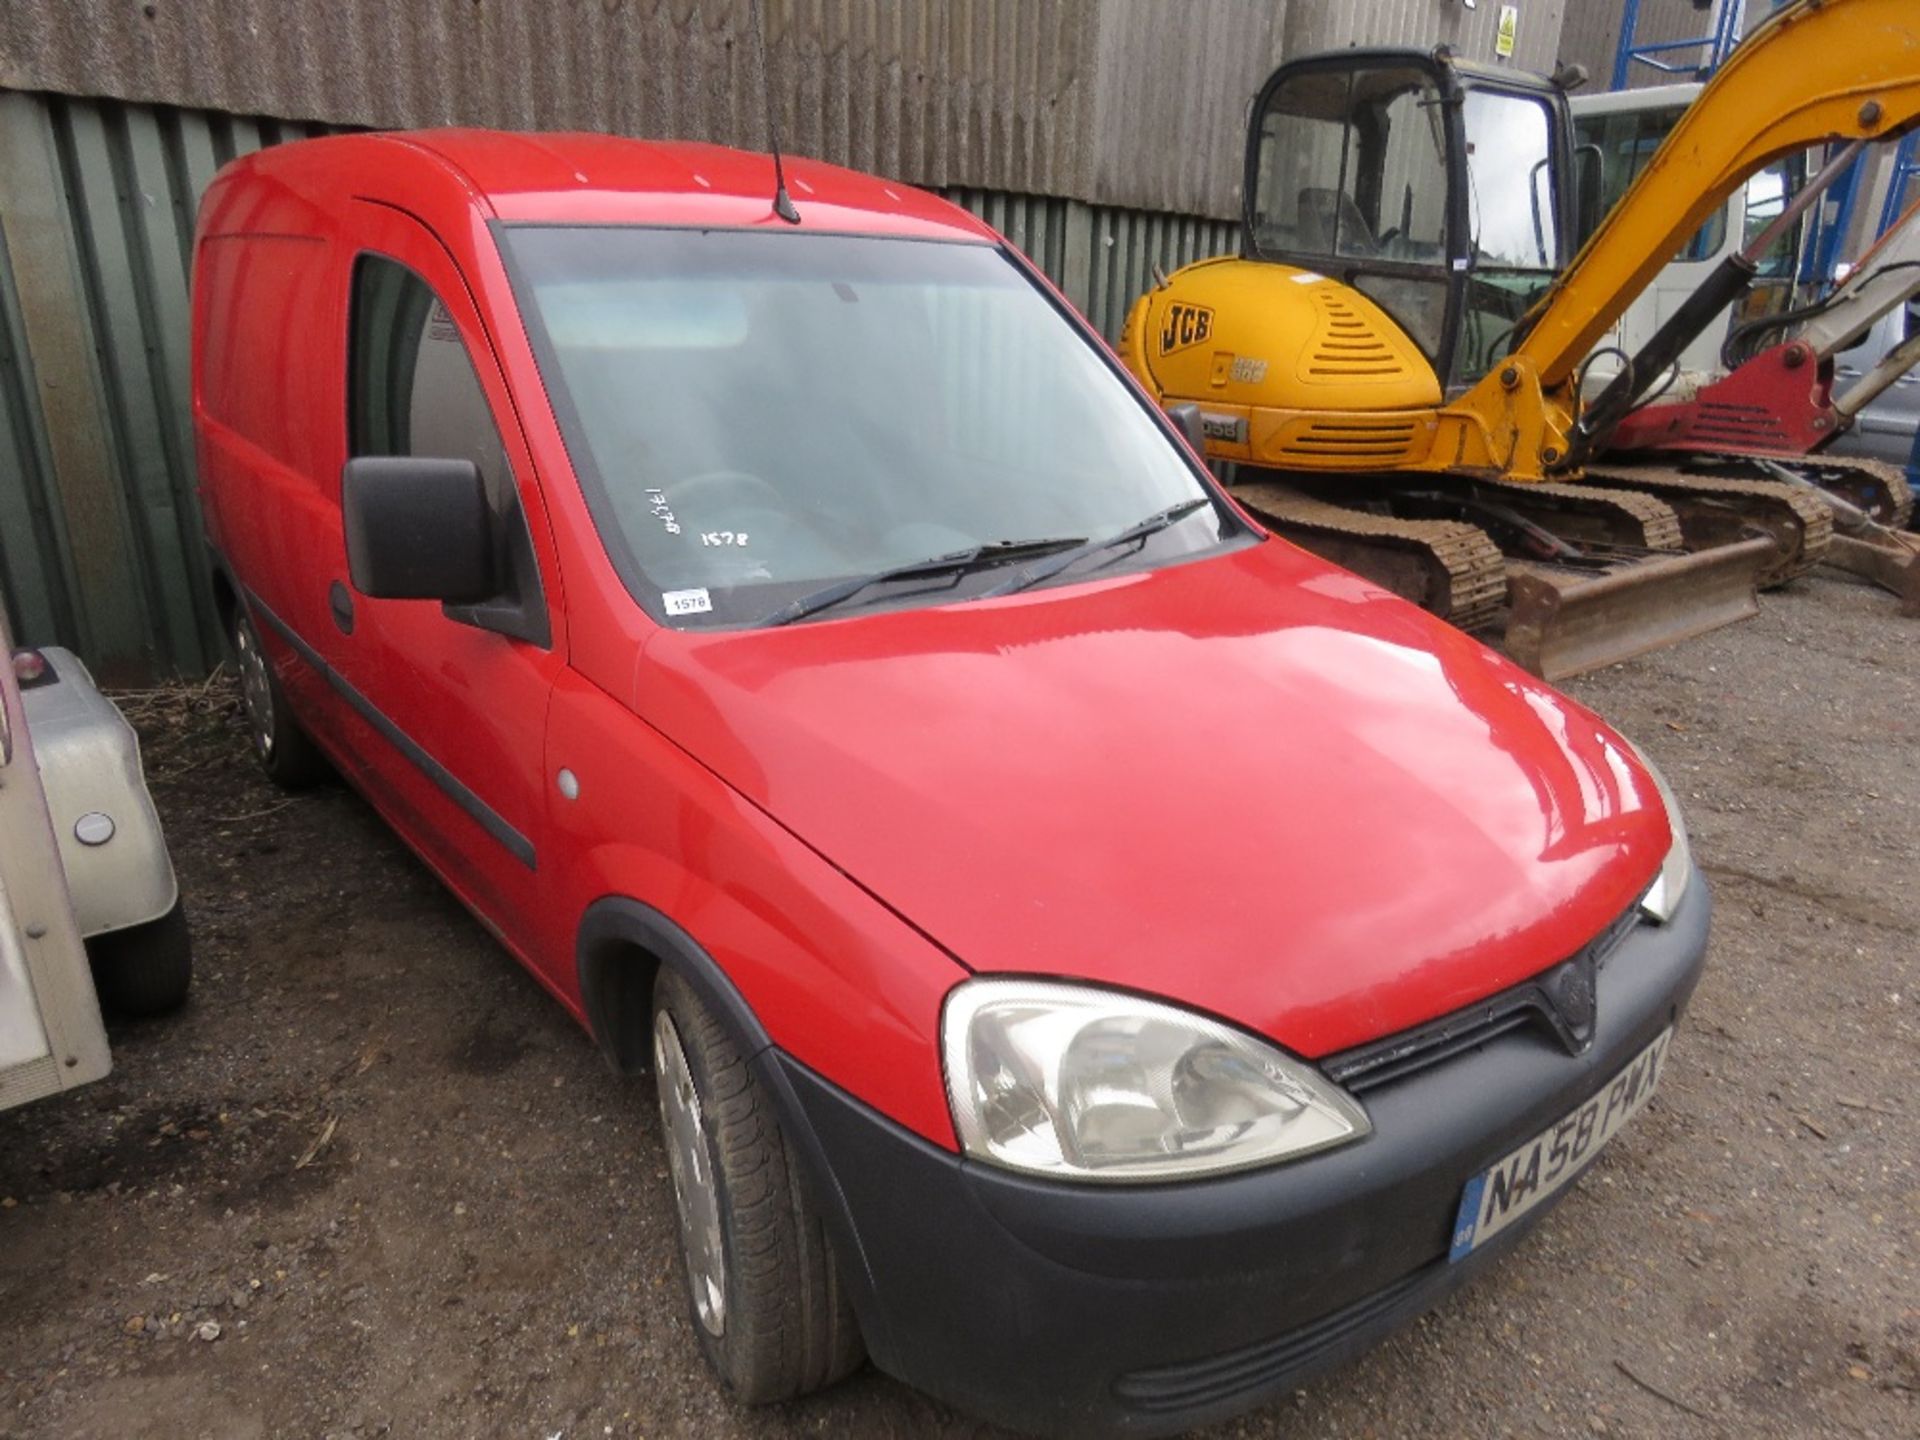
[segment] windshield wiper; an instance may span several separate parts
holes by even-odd
[[[1048,579],[1088,556],[1129,544],[1142,543],[1150,536],[1169,527],[1211,502],[1203,496],[1183,501],[1159,510],[1121,531],[1107,537],[1082,543],[1022,569],[1005,581],[982,592],[980,598],[1000,596],[1023,590]]]
[[[1070,550],[1085,545],[1084,537],[1056,537],[1021,540],[1002,540],[971,546],[941,555],[892,566],[861,576],[849,577],[798,597],[757,622],[760,628],[788,624],[840,604],[871,587],[891,580],[952,574],[956,579],[972,570],[1006,562],[1022,556]]]

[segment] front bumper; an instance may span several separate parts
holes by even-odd
[[[1576,1058],[1533,1029],[1517,1030],[1365,1096],[1375,1131],[1351,1146],[1259,1171],[1175,1185],[1091,1188],[1027,1178],[955,1156],[896,1126],[776,1050],[762,1056],[840,1244],[870,1353],[879,1368],[962,1409],[1027,1432],[1162,1435],[1243,1412],[1373,1345],[1503,1253],[1542,1211],[1457,1264],[1446,1261],[1458,1199],[1468,1178],[1581,1102],[1680,1014],[1702,972],[1711,902],[1697,873],[1678,912],[1666,926],[1638,925],[1600,971],[1594,1043]]]

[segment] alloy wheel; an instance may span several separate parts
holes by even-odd
[[[727,1303],[720,1198],[713,1169],[709,1132],[702,1105],[673,1018],[664,1008],[655,1016],[654,1055],[665,1146],[675,1195],[682,1247],[697,1315],[705,1330],[717,1337],[724,1333]]]

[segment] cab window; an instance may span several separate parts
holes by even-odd
[[[1594,226],[1628,191],[1681,115],[1682,107],[1587,115],[1576,118],[1577,141],[1580,145],[1596,147],[1601,167],[1600,202],[1597,213],[1587,218]],[[1724,205],[1707,219],[1675,258],[1693,263],[1712,259],[1725,244],[1729,209]]]
[[[409,456],[472,460],[483,480],[494,521],[495,573],[506,578],[501,596],[480,606],[448,607],[449,616],[547,645],[548,629],[538,570],[510,464],[472,359],[447,308],[420,277],[399,262],[369,253],[356,260],[353,279],[348,396],[349,455],[353,456]]]

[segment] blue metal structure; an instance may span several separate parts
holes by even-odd
[[[1823,290],[1833,281],[1838,265],[1845,257],[1843,250],[1864,187],[1865,155],[1852,163],[1810,214],[1806,238],[1802,246],[1799,279],[1804,284]]]
[[[1840,262],[1847,258],[1842,249],[1864,195],[1867,156],[1863,156],[1853,164],[1814,214],[1808,241],[1803,248],[1799,279],[1806,284],[1823,288],[1832,282]],[[1863,239],[1862,248],[1887,233],[1920,192],[1920,130],[1903,137],[1893,153],[1886,191],[1872,237]]]
[[[1641,0],[1626,0],[1610,88],[1616,90],[1626,88],[1633,63],[1638,62],[1666,75],[1703,80],[1711,76],[1741,38],[1744,4],[1739,0],[1724,0],[1717,6],[1712,30],[1707,35],[1686,39],[1637,45],[1636,40]],[[1696,52],[1691,63],[1670,57],[1686,51]]]
[[[1916,185],[1920,178],[1920,129],[1908,134],[1900,141],[1895,153],[1892,169],[1877,228],[1877,234],[1884,235],[1900,217],[1920,192]]]

